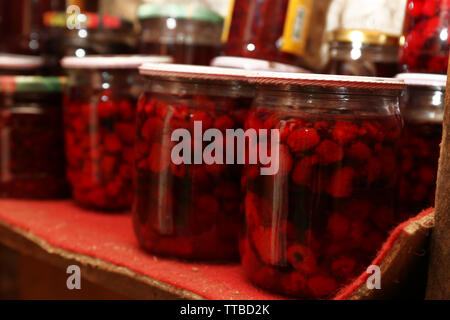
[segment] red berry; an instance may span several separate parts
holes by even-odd
[[[343,148],[336,143],[330,140],[324,140],[316,149],[316,155],[317,153],[319,163],[326,165],[341,161],[344,157],[344,153]]]
[[[338,121],[338,123],[337,121],[333,130],[333,139],[340,144],[346,144],[350,142],[355,139],[358,135],[359,133],[359,127],[351,123],[342,121]]]
[[[308,286],[310,290],[314,297],[318,297],[319,298],[328,296],[335,292],[337,288],[337,284],[335,280],[332,278],[325,276],[317,276],[309,279],[308,284]]]
[[[330,195],[336,198],[343,198],[348,197],[352,194],[353,190],[353,181],[356,174],[354,169],[350,167],[343,167],[334,173],[331,178],[330,184],[327,190]]]
[[[320,141],[320,138],[316,130],[311,128],[303,128],[301,129],[297,129],[291,132],[287,140],[288,145],[293,152],[302,152],[310,149],[317,145]]]
[[[286,254],[287,255],[287,259],[292,266],[297,270],[306,275],[314,275],[317,271],[317,263],[316,259],[312,250],[299,244],[294,244],[289,247]]]

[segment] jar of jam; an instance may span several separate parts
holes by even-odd
[[[226,20],[222,40],[225,44],[224,52],[226,56],[234,56],[272,61],[292,65],[306,65],[302,57],[305,53],[314,1],[310,0],[232,0],[230,6],[230,13]]]
[[[139,52],[143,54],[156,54],[169,55],[173,57],[176,63],[202,65],[209,65],[212,59],[220,53],[221,47],[220,37],[223,25],[223,18],[218,14],[202,6],[195,4],[170,3],[164,4],[145,3],[139,7],[137,14],[141,24],[142,30],[139,39]]]
[[[116,56],[88,56],[83,58],[67,57],[63,59],[62,64],[68,73],[68,81],[64,104],[65,108],[64,113],[65,142],[67,161],[67,175],[73,190],[73,198],[78,204],[93,209],[109,211],[121,211],[130,209],[133,194],[132,185],[132,172],[134,156],[135,119],[136,103],[143,86],[137,69],[143,62],[171,62],[170,57]]]
[[[404,34],[402,38],[402,46],[400,52],[400,61],[405,72],[413,72],[436,73],[446,74],[448,66],[450,43],[449,33],[450,21],[450,0],[408,0],[406,17],[405,19]]]
[[[29,56],[9,54],[0,54],[0,75],[37,75],[41,73],[43,69],[44,65],[44,58],[37,56]]]
[[[145,93],[140,99],[137,113],[136,184],[133,211],[134,225],[136,234],[142,247],[151,253],[187,259],[225,261],[238,259],[238,234],[242,220],[240,187],[242,164],[237,159],[238,142],[234,144],[227,134],[227,130],[242,129],[252,101],[253,91],[246,78],[247,71],[230,69],[182,65],[144,65],[141,69],[141,73],[147,76],[148,82]],[[179,150],[180,144],[176,142],[182,137],[185,149]],[[207,137],[213,131],[215,138]],[[215,151],[210,149],[213,144]]]
[[[254,148],[272,155],[271,167],[278,161],[278,170],[271,175],[263,175],[264,165],[248,165],[243,177],[247,183],[245,200],[246,234],[242,239],[240,247],[243,267],[250,280],[261,287],[283,294],[311,299],[331,297],[341,287],[349,283],[367,268],[396,222],[395,195],[398,179],[397,150],[402,128],[399,107],[399,99],[404,85],[402,81],[379,78],[372,78],[259,72],[249,80],[257,84],[255,99],[245,129],[268,130],[267,134],[260,134]]]
[[[398,51],[399,37],[372,30],[338,30],[334,31],[330,34],[329,53],[329,61],[323,73],[342,75],[365,76],[388,77],[393,77],[399,72]]]
[[[238,57],[224,56],[220,56],[213,59],[210,65],[214,67],[227,68],[242,69],[252,71],[269,71],[299,73],[311,73],[307,70],[296,66],[265,60]]]
[[[62,94],[64,79],[51,77],[27,76],[0,76],[0,197],[7,198],[38,199],[55,199],[67,197],[69,193],[69,186],[65,178],[65,165],[62,129]]]
[[[407,85],[407,91],[401,102],[401,110],[405,125],[401,143],[401,158],[402,162],[399,192],[400,212],[405,220],[418,214],[423,210],[434,206],[440,146],[443,134],[442,129],[446,83],[447,76],[432,74],[411,74],[399,74],[398,79],[403,79]]]

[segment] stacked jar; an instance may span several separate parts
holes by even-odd
[[[450,0],[409,0],[407,6],[407,12],[405,20],[404,33],[402,40],[403,45],[400,52],[400,60],[403,66],[403,71],[408,72],[435,73],[446,74],[448,66],[450,43],[449,33],[450,21]]]
[[[159,54],[172,56],[175,62],[182,64],[209,65],[212,59],[218,55],[221,49],[220,35],[222,30],[223,22],[223,18],[218,14],[202,6],[194,4],[188,4],[174,3],[162,4],[146,3],[139,7],[137,14],[142,26],[139,43],[139,52],[143,54]]]
[[[385,77],[393,77],[399,72],[398,53],[399,37],[372,30],[363,30],[352,29],[348,30],[335,30],[330,35],[330,47],[329,61],[323,73],[342,75]]]
[[[133,211],[135,231],[142,247],[151,253],[187,259],[224,261],[238,259],[238,234],[242,221],[240,184],[241,180],[242,161],[237,161],[240,145],[229,136],[228,130],[242,129],[250,108],[253,92],[247,81],[247,72],[242,70],[182,65],[144,65],[140,70],[147,78],[147,88],[138,105],[137,125],[136,184]]]
[[[406,95],[402,100],[401,109],[405,124],[401,145],[401,154],[402,162],[401,171],[402,175],[399,190],[400,213],[404,219],[417,215],[420,211],[434,206],[440,146],[442,139],[442,130],[446,82],[447,78],[445,75],[427,74],[412,74],[398,74],[398,78],[403,79],[408,86]]]
[[[398,177],[397,151],[402,127],[399,108],[399,98],[404,87],[403,81],[378,78],[291,74],[260,72],[250,80],[257,85],[255,100],[246,125],[246,129],[271,130],[268,134],[260,135],[254,150],[269,149],[277,161],[279,170],[272,175],[260,175],[264,165],[251,165],[247,167],[244,178],[247,182],[245,203],[246,233],[241,242],[241,254],[243,267],[248,277],[259,286],[280,293],[305,298],[329,298],[340,288],[359,276],[369,264],[397,221],[395,208]]]
[[[305,54],[309,39],[310,24],[315,4],[313,0],[269,0],[265,1],[253,0],[232,0],[230,6],[230,11],[225,23],[222,39],[225,44],[224,55],[228,56],[262,60],[289,65],[306,67]],[[319,25],[321,19],[317,18],[315,22],[318,24],[316,30],[323,29]],[[321,35],[313,37],[318,41],[322,41]],[[315,56],[321,55],[319,52],[315,52]],[[321,51],[319,45],[316,51]],[[323,21],[326,14],[322,14]]]
[[[62,94],[64,79],[51,77],[27,76],[0,76],[0,197],[34,199],[51,199],[68,197],[69,189],[65,177],[65,165],[62,129]]]
[[[90,56],[85,58],[67,57],[62,60],[63,67],[68,71],[68,83],[65,98],[64,122],[65,130],[65,143],[67,159],[67,174],[73,189],[73,198],[79,204],[92,209],[114,211],[121,211],[130,209],[133,195],[132,184],[132,169],[134,158],[135,115],[138,96],[142,90],[142,82],[137,68],[143,63],[148,62],[163,63],[172,61],[169,57],[153,56],[118,56],[114,57]]]

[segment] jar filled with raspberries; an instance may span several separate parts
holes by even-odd
[[[225,261],[238,259],[238,234],[243,221],[242,207],[241,176],[243,161],[236,160],[242,146],[229,135],[229,131],[242,130],[251,105],[253,91],[246,78],[247,71],[220,68],[179,65],[143,65],[140,72],[148,77],[148,85],[138,104],[136,154],[135,168],[136,174],[136,184],[133,211],[135,232],[142,247],[151,253],[187,259]]]
[[[446,74],[448,66],[450,43],[449,31],[450,25],[450,0],[408,0],[404,29],[404,34],[402,40],[402,47],[400,51],[400,61],[403,66],[403,71],[408,72],[435,73],[442,74]]]
[[[423,210],[434,206],[435,202],[436,183],[442,136],[442,129],[447,76],[432,74],[410,74],[399,74],[398,79],[403,79],[407,85],[406,95],[402,99],[401,110],[405,125],[401,142],[401,179],[399,189],[400,214],[406,219],[418,214]]]
[[[274,164],[266,161],[258,165],[248,165],[245,170],[246,192],[245,203],[246,233],[239,243],[243,267],[250,280],[261,287],[283,294],[309,299],[330,298],[342,287],[349,283],[367,268],[396,222],[396,196],[399,164],[397,155],[402,126],[399,108],[399,99],[404,85],[403,81],[392,79],[340,76],[289,74],[260,72],[249,81],[256,84],[256,97],[245,128],[257,130],[267,134],[258,136],[258,141],[249,147],[256,152],[267,149],[272,156],[272,161],[278,160],[278,171],[271,175],[262,175],[261,167]]]
[[[65,198],[70,194],[69,185],[65,177],[65,162],[63,140],[62,107],[62,94],[65,78],[30,76],[0,76],[0,197],[8,198],[37,199],[41,200]]]
[[[171,58],[155,56],[88,56],[84,58],[68,57],[63,59],[62,64],[68,73],[68,83],[64,100],[64,112],[65,144],[67,159],[67,175],[72,187],[74,200],[81,205],[95,210],[116,211],[130,210],[133,195],[132,184],[132,167],[134,159],[135,119],[137,100],[143,85],[139,75],[138,68],[143,62],[151,62],[160,63],[171,62]]]

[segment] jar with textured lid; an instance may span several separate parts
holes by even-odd
[[[236,153],[226,160],[220,157],[226,154],[219,149],[238,150],[237,143],[232,148],[231,141],[226,134],[227,130],[242,129],[249,110],[253,95],[252,87],[247,84],[246,71],[240,70],[184,65],[144,65],[141,69],[147,80],[147,87],[139,103],[137,118],[136,191],[134,199],[133,212],[135,232],[142,247],[151,253],[187,259],[225,261],[238,259],[238,233],[242,225],[241,202],[241,177],[242,165],[235,161]],[[217,151],[208,154],[205,150],[213,144],[207,142],[206,133],[213,131],[219,136],[213,143]],[[183,140],[187,145],[185,150],[176,152],[176,137],[181,137],[179,132],[183,133]]]
[[[55,199],[67,197],[69,193],[69,186],[65,178],[65,165],[62,128],[62,92],[65,79],[49,77],[27,76],[0,76],[0,197],[7,198],[38,199]]]
[[[68,82],[65,94],[64,111],[65,144],[67,159],[67,175],[73,190],[73,198],[78,204],[93,209],[111,211],[122,211],[130,209],[133,194],[132,183],[132,172],[134,157],[135,116],[137,99],[143,88],[137,68],[144,62],[166,63],[171,61],[171,57],[153,56],[88,56],[83,58],[67,57],[63,59],[62,64],[68,73]]]
[[[399,72],[398,53],[399,37],[375,31],[367,30],[337,30],[330,33],[329,47],[330,47],[329,61],[323,73],[342,75],[364,76],[391,77],[395,76]]]
[[[220,36],[223,24],[223,18],[218,14],[205,7],[195,4],[170,3],[164,4],[145,3],[139,7],[137,15],[141,23],[141,33],[139,39],[139,52],[143,54],[159,54],[173,56],[175,63],[201,65],[209,65],[212,59],[220,53],[221,47]]]
[[[372,260],[396,222],[396,190],[398,179],[398,167],[397,154],[402,125],[399,108],[399,98],[404,88],[403,82],[398,80],[378,78],[260,72],[250,78],[250,82],[257,85],[255,98],[245,129],[271,129],[270,134],[258,138],[258,150],[270,143],[272,154],[278,150],[278,172],[271,176],[264,176],[259,173],[261,166],[247,166],[243,177],[246,182],[245,214],[246,218],[246,234],[242,239],[240,248],[243,267],[250,280],[262,287],[280,293],[303,298],[330,298],[339,288],[348,284],[363,272]],[[278,141],[272,139],[274,135],[279,137]]]
[[[440,153],[440,146],[442,139],[442,128],[444,113],[445,92],[447,79],[446,75],[424,74],[410,74],[399,74],[398,79],[403,79],[407,85],[406,95],[402,98],[401,109],[405,125],[401,143],[401,159],[402,163],[401,170],[402,175],[399,190],[400,211],[404,219],[414,216],[423,210],[434,206],[438,165]]]

